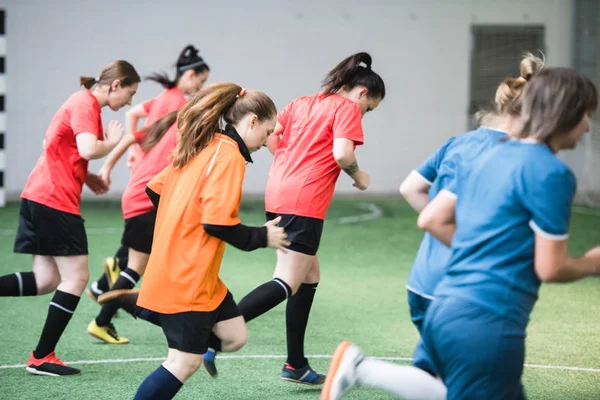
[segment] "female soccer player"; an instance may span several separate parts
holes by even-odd
[[[133,288],[137,282],[144,273],[151,250],[156,216],[156,209],[145,191],[147,183],[171,163],[171,156],[177,144],[177,126],[175,122],[177,115],[177,111],[173,111],[150,126],[132,135],[126,135],[108,157],[102,169],[106,181],[110,184],[110,174],[114,166],[132,144],[140,142],[143,152],[132,169],[129,183],[123,194],[122,205],[125,227],[122,239],[123,246],[127,248],[129,255],[127,268],[121,271],[118,278],[110,290],[99,297],[101,299],[109,294],[115,294]],[[96,318],[89,323],[87,330],[88,334],[108,344],[126,344],[130,340],[119,336],[111,320],[122,304],[118,299],[106,302],[102,302],[102,309]],[[135,307],[125,308],[135,316]]]
[[[354,186],[360,190],[366,190],[370,182],[370,176],[359,168],[354,152],[355,146],[363,144],[362,116],[376,108],[385,96],[385,86],[380,76],[371,69],[371,56],[366,53],[358,53],[342,61],[326,77],[323,84],[324,90],[316,95],[298,98],[279,113],[277,129],[269,142],[269,148],[274,154],[274,161],[270,171],[265,200],[268,220],[281,217],[280,226],[284,227],[292,244],[286,252],[278,251],[274,278],[258,287],[241,300],[239,306],[245,319],[249,321],[263,314],[287,299],[286,319],[288,358],[282,369],[281,378],[287,381],[313,385],[323,384],[324,376],[313,371],[304,355],[304,338],[310,311],[320,277],[320,267],[317,255],[325,216],[333,195],[336,182],[342,169],[354,180]],[[213,336],[210,349],[205,358],[205,365],[212,375],[217,375],[214,360],[215,351],[219,351],[219,340]]]
[[[125,61],[115,61],[103,69],[99,78],[81,77],[81,84],[87,89],[75,93],[64,103],[52,120],[46,133],[43,152],[29,177],[25,188],[21,195],[21,208],[14,252],[33,255],[33,272],[22,272],[0,277],[0,296],[31,296],[47,294],[56,291],[50,303],[47,317],[38,345],[32,353],[27,364],[27,371],[33,374],[56,376],[80,374],[79,370],[65,365],[55,355],[55,347],[75,310],[89,278],[88,263],[88,248],[84,222],[80,215],[80,199],[83,183],[87,184],[94,193],[104,193],[109,189],[99,176],[87,172],[88,160],[102,158],[113,149],[123,134],[123,127],[116,120],[109,123],[104,137],[101,118],[101,108],[108,106],[115,111],[130,103],[141,79],[132,65]]]
[[[168,343],[168,359],[142,383],[134,399],[171,399],[201,365],[211,332],[215,332],[223,341],[223,351],[236,351],[244,345],[247,339],[246,325],[233,298],[218,276],[226,242],[248,251],[263,247],[282,249],[289,245],[283,228],[277,227],[280,217],[270,221],[263,227],[250,227],[242,225],[238,216],[246,162],[252,162],[250,154],[265,146],[269,134],[275,129],[277,111],[271,99],[264,93],[246,90],[232,83],[219,83],[203,89],[179,112],[177,123],[180,135],[173,162],[148,184],[148,193],[158,208],[154,242],[137,305],[157,314]],[[227,124],[225,131],[219,131],[219,122],[222,118]]]
[[[186,98],[199,90],[207,79],[210,69],[203,59],[198,54],[199,50],[192,45],[188,45],[182,50],[176,63],[176,74],[173,80],[169,79],[168,75],[156,73],[147,78],[160,84],[165,88],[158,96],[132,107],[126,114],[126,134],[123,146],[131,149],[132,158],[128,161],[132,170],[132,176],[144,172],[132,167],[145,157],[145,152],[138,146],[133,145],[143,139],[143,133],[138,131],[139,119],[146,118],[145,127],[147,128],[167,114],[180,109],[187,102]],[[104,260],[105,271],[100,278],[89,285],[85,293],[96,302],[99,296],[113,287],[120,277],[120,272],[128,268],[129,250],[127,245],[123,244],[116,253],[114,257],[109,257]],[[140,184],[140,190],[129,191],[130,196],[122,200],[124,208],[131,207],[137,208],[139,204],[150,203],[144,191],[147,181]],[[100,176],[110,185],[110,172],[122,154],[122,150],[115,149],[115,154],[110,155],[104,167],[100,172]],[[111,333],[117,334],[113,329],[110,333],[107,325],[102,333],[97,329],[95,335],[110,341]],[[128,272],[128,277],[137,282],[134,275]],[[106,323],[111,318],[104,318],[102,323]],[[149,176],[148,180],[154,176]]]
[[[491,112],[480,112],[478,116],[482,126],[471,132],[450,139],[405,179],[400,188],[400,192],[414,209],[420,213],[438,193],[454,196],[449,188],[454,186],[460,170],[464,175],[468,169],[470,164],[500,142],[517,122],[521,111],[522,94],[527,82],[543,68],[544,61],[528,53],[520,62],[520,78],[507,78],[498,87],[495,98],[495,110]],[[451,252],[449,247],[435,239],[432,235],[426,232],[411,270],[407,286],[409,303],[412,320],[420,333],[427,308],[432,301],[435,288],[443,276]],[[446,390],[440,383],[408,367],[382,361],[368,359],[361,363],[355,379],[356,384],[386,390],[402,398],[413,398],[412,395],[419,394],[424,398],[442,398]],[[323,400],[338,399],[352,386],[343,387],[345,368],[337,370],[341,365],[341,358],[363,357],[361,349],[344,341],[339,347],[330,368],[330,373],[322,393]],[[420,339],[415,349],[413,357],[413,365],[433,375],[437,375],[433,363]],[[417,387],[416,382],[422,382],[422,388]]]
[[[542,282],[570,282],[589,276],[600,276],[600,245],[579,258],[568,257],[567,242],[570,215],[576,184],[574,174],[556,155],[561,149],[573,149],[590,127],[588,116],[597,109],[597,90],[589,79],[572,69],[544,69],[530,80],[524,93],[520,124],[511,131],[516,140],[506,140],[475,161],[467,173],[456,181],[456,197],[439,195],[424,209],[419,218],[419,225],[445,244],[452,244],[452,254],[445,274],[435,291],[435,298],[428,309],[422,329],[422,338],[438,372],[448,388],[448,399],[525,399],[521,382],[525,350],[525,331]]]
[[[470,163],[498,143],[518,120],[521,109],[521,95],[528,81],[543,68],[544,61],[528,53],[520,62],[520,76],[516,78],[507,78],[498,87],[495,98],[495,111],[491,113],[479,113],[479,119],[482,125],[479,129],[450,139],[405,179],[400,188],[401,193],[413,208],[420,213],[428,202],[441,192],[453,195],[446,187],[454,185],[457,178],[459,166],[463,169],[469,169],[464,163]],[[433,292],[442,277],[451,253],[449,248],[426,232],[420,246],[411,270],[407,284],[408,298],[412,321],[420,332],[427,307],[433,299]],[[413,364],[435,375],[432,365],[419,341],[413,357]]]

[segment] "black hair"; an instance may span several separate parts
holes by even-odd
[[[322,85],[327,95],[333,94],[344,88],[350,90],[357,86],[363,86],[367,88],[369,98],[385,98],[385,85],[381,77],[371,69],[372,59],[370,55],[364,51],[353,55],[340,62],[337,66],[330,71],[323,81]]]
[[[160,84],[164,87],[168,89],[176,87],[179,80],[184,73],[189,70],[193,70],[197,74],[206,71],[210,71],[209,66],[204,62],[203,58],[198,55],[199,50],[192,45],[189,45],[184,48],[180,54],[176,64],[176,75],[174,80],[170,80],[168,74],[164,73],[155,73],[145,78],[145,79],[154,81]]]

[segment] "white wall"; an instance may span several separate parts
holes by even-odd
[[[142,75],[162,69],[172,72],[171,66],[183,45],[196,44],[212,69],[209,82],[227,80],[268,93],[280,108],[295,97],[315,92],[327,71],[343,58],[357,51],[369,51],[374,59],[373,67],[385,80],[388,95],[379,108],[365,118],[366,144],[358,150],[359,165],[372,175],[372,192],[393,193],[404,176],[448,137],[462,133],[466,128],[468,106],[471,40],[470,24],[544,24],[546,28],[547,60],[549,65],[569,65],[573,6],[570,0],[339,0],[268,0],[213,2],[194,0],[102,0],[0,0],[0,6],[7,9],[8,75],[7,188],[11,196],[18,196],[41,150],[41,143],[49,121],[65,99],[77,89],[79,74],[96,75],[110,61],[121,58],[132,62]],[[245,192],[259,194],[263,192],[271,158],[266,150],[255,155],[255,163],[247,169]],[[121,193],[127,182],[128,174],[122,162],[113,176],[114,195]],[[139,102],[157,94],[161,88],[150,82],[142,84],[134,102]],[[124,113],[103,110],[105,124],[112,118],[124,120]],[[340,180],[339,191],[354,192],[345,176]],[[92,162],[91,170],[99,169],[99,162]]]

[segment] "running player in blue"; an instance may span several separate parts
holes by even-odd
[[[495,110],[491,112],[482,112],[478,115],[482,126],[478,129],[450,139],[405,179],[400,188],[400,193],[419,214],[440,192],[449,193],[444,188],[454,184],[459,170],[466,169],[469,163],[499,143],[519,117],[521,109],[521,95],[528,80],[542,69],[544,61],[527,53],[520,64],[520,78],[506,78],[497,89],[495,100]],[[356,364],[357,360],[349,361],[354,357],[362,359],[362,351],[354,345],[344,342],[338,347],[332,363],[331,380],[325,383],[322,399],[339,399],[354,383],[386,390],[403,398],[445,398],[445,389],[441,383],[432,380],[428,377],[398,365],[372,360],[361,362],[354,378],[348,379],[345,374],[351,377],[353,373],[352,364]],[[407,286],[411,318],[420,333],[427,308],[432,301],[435,288],[442,278],[451,252],[449,247],[436,239],[429,233],[425,233],[410,274]],[[436,377],[437,372],[421,340],[414,350],[413,365]],[[341,369],[336,372],[335,366],[337,358],[349,360],[340,363]],[[422,389],[418,389],[416,382],[422,382]],[[406,385],[405,380],[414,384]],[[342,366],[346,362],[350,367]]]
[[[560,150],[574,148],[590,127],[589,116],[597,108],[597,91],[590,79],[569,68],[544,69],[532,78],[523,94],[521,122],[510,134],[517,139],[506,140],[473,162],[466,175],[461,171],[454,187],[446,188],[458,196],[438,196],[421,213],[419,224],[444,244],[452,244],[452,254],[444,277],[435,291],[435,299],[428,309],[422,330],[422,337],[437,371],[448,388],[448,399],[525,399],[521,381],[525,351],[525,331],[542,282],[570,282],[589,276],[600,276],[600,246],[589,251],[581,258],[571,258],[566,251],[571,207],[577,183],[572,172],[556,155]]]

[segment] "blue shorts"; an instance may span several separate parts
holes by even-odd
[[[471,302],[454,298],[436,298],[429,307],[422,329],[422,339],[436,368],[448,389],[447,400],[477,400],[481,399],[510,400],[525,399],[521,381],[525,352],[525,332],[523,327]]]
[[[408,302],[412,321],[421,334],[422,327],[427,309],[432,300],[408,290]],[[437,377],[437,374],[433,362],[429,356],[421,338],[415,348],[413,356],[413,365]]]

